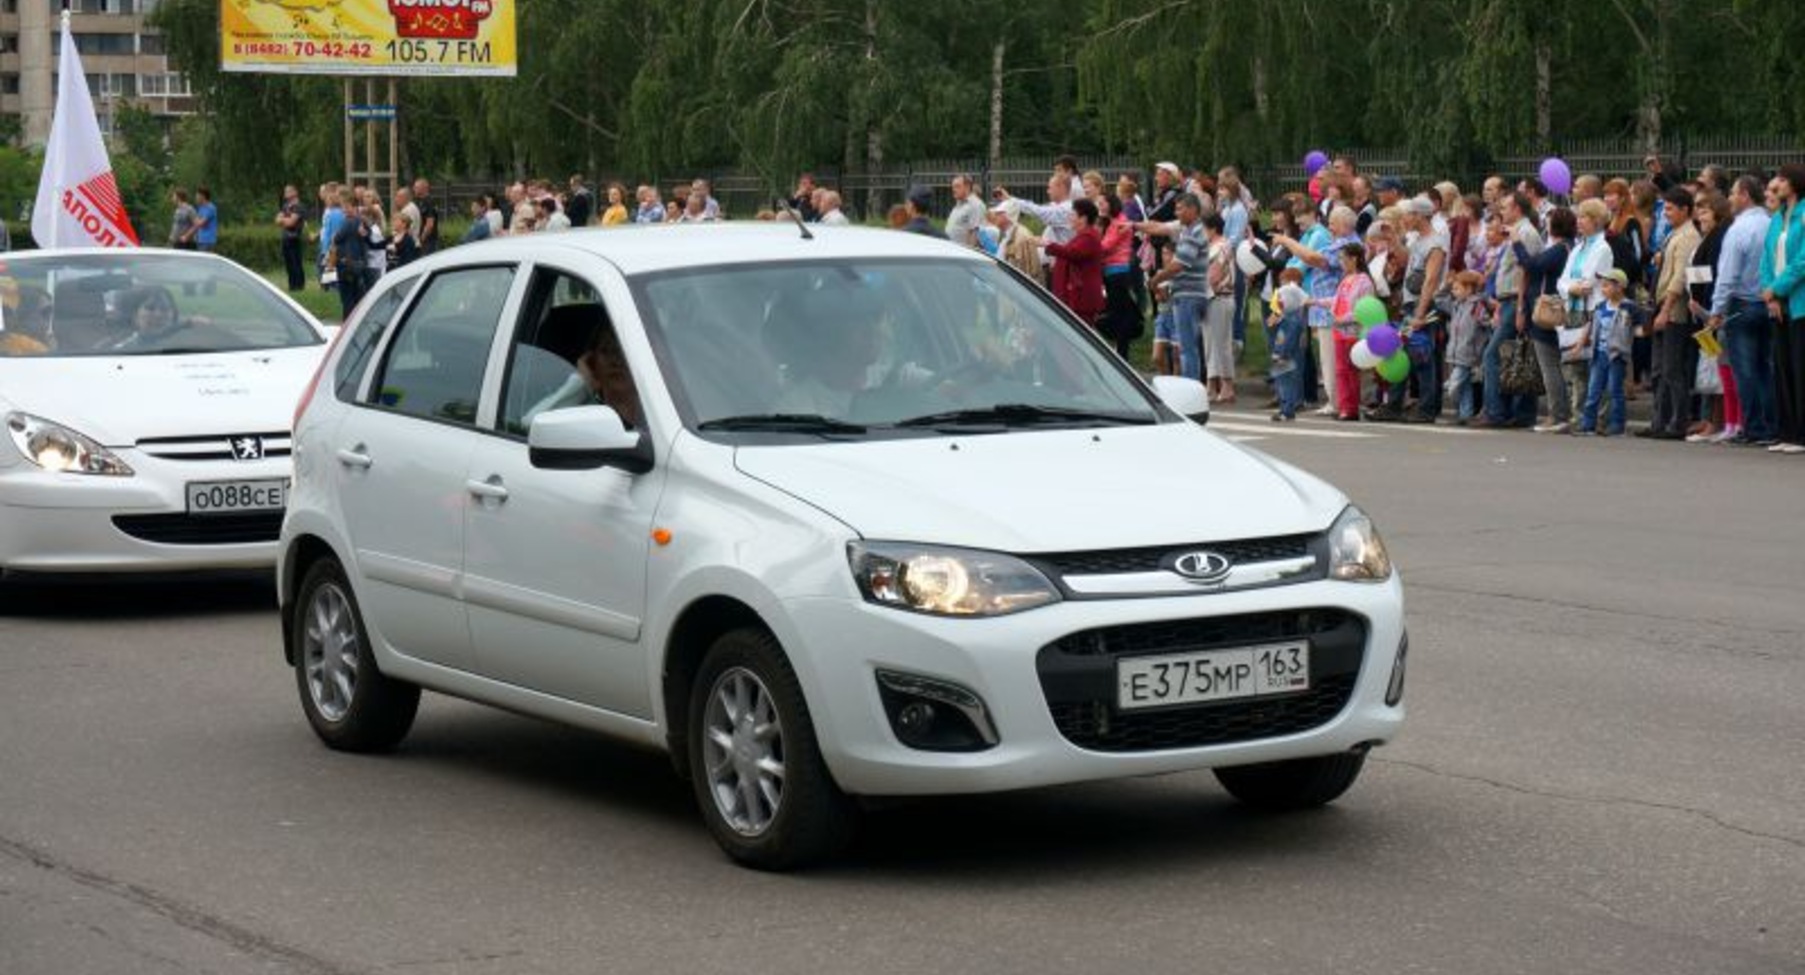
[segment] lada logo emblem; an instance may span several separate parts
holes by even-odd
[[[1182,554],[1175,559],[1172,566],[1173,571],[1191,581],[1206,584],[1220,583],[1226,580],[1232,564],[1229,558],[1218,553],[1210,551],[1198,551]]]

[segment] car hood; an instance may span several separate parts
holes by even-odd
[[[241,433],[266,433],[289,430],[300,394],[328,348],[323,344],[298,348],[174,356],[104,356],[0,360],[0,408],[21,410],[69,427],[109,447],[127,447],[142,439]]]
[[[1143,547],[1303,533],[1327,529],[1347,500],[1322,481],[1253,450],[1222,439],[1188,422],[1145,427],[1013,432],[1009,434],[738,448],[734,460],[739,470],[834,515],[864,537],[1030,553]]]

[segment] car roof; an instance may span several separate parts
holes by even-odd
[[[594,228],[502,238],[448,248],[419,263],[428,268],[441,264],[463,264],[480,259],[519,259],[562,251],[582,251],[612,262],[623,274],[634,275],[677,269],[766,262],[847,259],[930,258],[988,261],[982,253],[947,240],[882,228],[808,225],[812,239],[804,238],[796,224],[788,219],[776,221]]]

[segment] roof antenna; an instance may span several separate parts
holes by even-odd
[[[801,215],[792,205],[788,199],[779,196],[778,201],[788,216],[794,220],[800,231],[803,240],[813,240],[814,236],[807,226]]]

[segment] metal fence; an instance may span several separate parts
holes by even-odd
[[[982,158],[923,159],[860,172],[824,167],[812,170],[818,184],[840,192],[847,212],[854,220],[882,219],[887,209],[904,201],[911,188],[922,187],[932,193],[934,213],[943,213],[952,207],[950,184],[956,174],[972,175],[988,200],[990,190],[999,185],[1024,198],[1042,199],[1055,155],[1004,157],[995,168]],[[1633,140],[1567,140],[1550,152],[1525,149],[1499,154],[1488,166],[1436,171],[1417,164],[1403,147],[1373,147],[1336,150],[1353,156],[1363,173],[1400,178],[1413,191],[1447,179],[1475,192],[1485,176],[1495,174],[1514,180],[1533,175],[1548,155],[1561,156],[1575,174],[1635,177],[1643,173],[1646,154]],[[1756,170],[1770,173],[1786,162],[1805,161],[1805,139],[1767,136],[1735,136],[1693,140],[1675,139],[1662,155],[1676,171],[1690,174],[1711,163],[1735,173]],[[775,205],[777,195],[792,192],[794,183],[776,188],[756,173],[737,169],[715,169],[694,174],[711,180],[714,194],[731,217],[746,220]],[[1300,163],[1244,167],[1244,178],[1259,199],[1267,201],[1303,187],[1308,180]],[[1075,155],[1081,171],[1098,170],[1110,181],[1127,172],[1143,182],[1154,161],[1123,155]],[[465,177],[438,180],[449,206],[463,210],[480,192],[499,192],[506,180]],[[600,201],[609,182],[619,181],[631,191],[644,178],[604,173],[590,182]],[[666,176],[654,181],[665,199],[688,178]]]

